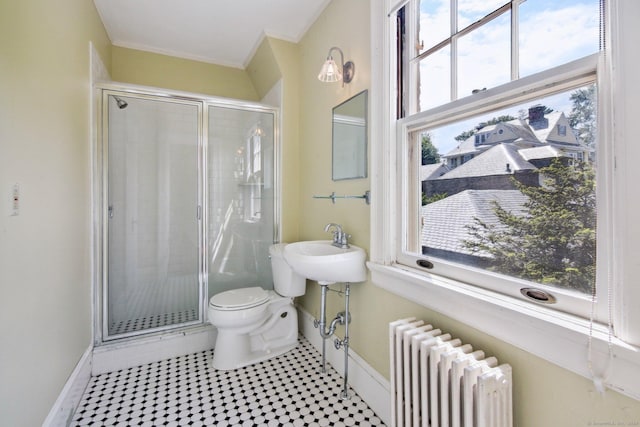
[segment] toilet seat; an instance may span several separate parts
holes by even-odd
[[[267,291],[260,287],[249,287],[247,288],[235,289],[223,292],[215,295],[210,299],[209,306],[217,310],[243,310],[259,306],[266,303],[269,299],[269,295]]]

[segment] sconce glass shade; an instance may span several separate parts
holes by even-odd
[[[320,72],[318,76],[318,79],[323,82],[337,82],[342,80],[342,71],[340,66],[335,62],[330,55],[324,63]]]
[[[342,87],[343,85],[352,81],[355,70],[355,66],[352,61],[344,62],[344,55],[341,49],[337,47],[332,47],[330,50],[319,74],[318,79],[323,82],[335,82],[342,81]],[[332,51],[337,51],[340,55],[340,64],[335,62],[332,56]]]

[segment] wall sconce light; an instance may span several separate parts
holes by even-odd
[[[342,87],[345,83],[349,83],[352,81],[355,71],[355,65],[352,61],[344,62],[344,56],[342,50],[337,47],[331,47],[331,48],[319,74],[318,79],[323,82],[333,82],[342,81]],[[332,51],[337,50],[340,54],[340,66],[335,62],[332,56]]]

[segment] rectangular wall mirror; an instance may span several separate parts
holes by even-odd
[[[332,145],[332,180],[339,180],[363,178],[367,178],[367,132],[368,98],[366,90],[333,108],[332,121],[333,130]]]

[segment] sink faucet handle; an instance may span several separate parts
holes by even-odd
[[[351,236],[342,230],[341,225],[333,223],[329,223],[324,228],[325,232],[332,232],[333,236],[333,245],[337,247],[344,248],[349,248],[348,240]],[[329,231],[333,228],[333,231]]]

